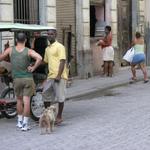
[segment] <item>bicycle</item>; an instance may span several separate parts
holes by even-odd
[[[14,91],[12,84],[12,79],[10,73],[6,72],[6,73],[1,75],[1,82],[2,82],[6,84],[6,88],[2,91],[0,99],[0,110],[2,117],[4,117],[9,118],[7,119],[14,118],[17,114],[16,105],[17,103]]]
[[[5,73],[7,74],[1,75],[1,81],[7,85],[5,89],[2,92],[0,100],[0,111],[3,117],[5,117],[9,119],[12,118],[14,118],[17,114],[16,106],[17,102],[13,87],[11,75],[10,73]],[[30,100],[31,116],[32,119],[36,121],[38,121],[44,109],[44,103],[42,99],[42,88],[40,87],[41,83],[42,82],[46,79],[46,75],[35,73],[37,74],[33,74],[35,83],[36,85],[36,91],[35,95],[32,96]]]
[[[8,118],[11,118],[16,116],[17,115],[16,106],[17,100],[16,102],[16,97],[14,93],[14,90],[13,85],[11,80],[10,82],[10,79],[8,75],[4,76],[2,74],[3,82],[8,86],[2,92],[0,102],[0,113],[4,116]],[[0,26],[0,32],[9,31],[14,33],[20,31],[30,32],[30,36],[32,32],[41,32],[41,35],[46,36],[47,36],[46,32],[51,29],[56,29],[53,27],[45,26],[32,24],[32,25],[27,24],[15,23],[8,24],[2,23]],[[44,108],[44,105],[42,99],[42,89],[38,87],[40,85],[38,84],[37,83],[36,90],[36,94],[31,97],[31,104],[30,102],[31,108],[31,117],[32,119],[37,121],[39,118]],[[10,99],[11,101],[11,106],[8,105],[8,102],[10,105]]]
[[[30,102],[31,114],[31,118],[36,121],[38,121],[40,117],[40,116],[42,113],[45,107],[44,108],[44,103],[42,97],[42,92],[43,88],[41,86],[45,79],[46,79],[46,75],[45,74],[37,73],[33,73],[33,77],[36,85],[36,91],[35,95],[32,96]]]

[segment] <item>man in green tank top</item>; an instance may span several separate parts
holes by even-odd
[[[18,33],[16,40],[17,43],[15,47],[10,47],[5,50],[1,55],[0,53],[0,61],[4,60],[9,55],[12,66],[12,74],[14,86],[15,94],[17,98],[17,108],[18,116],[17,127],[21,128],[22,131],[27,131],[29,128],[28,124],[28,120],[30,115],[30,97],[34,94],[35,90],[35,85],[33,79],[32,73],[40,64],[42,60],[42,57],[37,53],[33,50],[26,47],[25,48],[26,39],[26,35],[23,33]],[[35,59],[35,64],[31,66],[30,63],[31,62],[30,60],[31,58]]]

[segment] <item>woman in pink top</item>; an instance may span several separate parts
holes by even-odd
[[[110,26],[106,26],[105,29],[105,37],[101,40],[98,42],[98,46],[99,45],[102,47],[103,53],[104,69],[103,75],[107,76],[112,77],[113,70],[114,54],[114,50],[112,46],[112,37],[111,28]]]

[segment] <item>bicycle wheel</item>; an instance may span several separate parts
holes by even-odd
[[[36,121],[38,121],[40,117],[40,116],[42,113],[44,109],[44,103],[42,99],[42,89],[37,89],[36,92],[36,94],[32,96],[30,101],[31,113],[31,118]]]
[[[8,88],[4,90],[1,95],[1,98],[6,99],[7,104],[4,106],[4,111],[2,111],[3,116],[4,116],[9,119],[12,118],[13,118],[17,115],[16,104],[17,102],[15,96],[14,89],[12,88]]]

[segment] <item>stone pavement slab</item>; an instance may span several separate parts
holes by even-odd
[[[55,126],[54,132],[48,135],[40,135],[40,130],[38,126],[35,122],[31,122],[32,130],[27,132],[23,132],[15,128],[16,122],[16,118],[12,119],[0,119],[0,150],[150,150],[150,103],[149,99],[150,95],[149,91],[150,87],[150,84],[143,84],[142,81],[135,84],[131,84],[125,87],[124,86],[112,89],[109,90],[115,93],[119,93],[114,96],[105,96],[97,97],[93,99],[88,99],[77,101],[70,101],[66,102],[63,116],[65,120],[61,126]]]
[[[130,79],[132,75],[131,72],[130,67],[122,67],[124,68],[120,68],[119,72],[114,74],[114,76],[112,77],[107,77],[95,76],[91,78],[87,79],[75,79],[72,84],[71,87],[67,88],[67,99],[72,99],[77,98],[96,91],[100,91],[117,86],[124,85],[124,84],[128,84]],[[143,75],[140,69],[137,69],[137,80],[143,80]],[[150,67],[147,67],[148,73],[150,77]]]
[[[79,98],[80,96],[84,96],[84,95],[92,93],[96,91],[100,91],[117,86],[127,84],[129,83],[129,79],[131,78],[131,72],[130,67],[121,67],[117,73],[115,73],[113,77],[107,77],[95,76],[91,78],[87,79],[74,79],[72,84],[71,87],[67,88],[67,94],[66,98],[69,99]],[[141,71],[142,70],[137,70],[137,78],[138,80],[142,80],[143,79],[143,75]],[[0,83],[0,94],[4,88],[5,85],[2,83]],[[147,67],[148,73],[150,77],[150,67]]]

